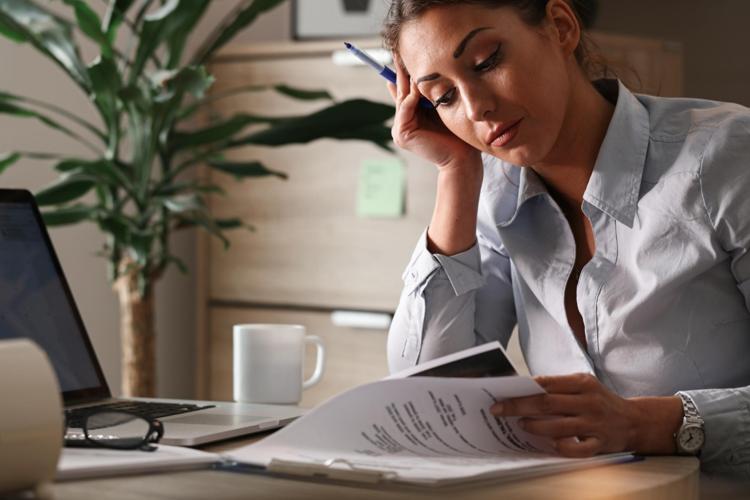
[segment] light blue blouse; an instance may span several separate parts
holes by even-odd
[[[586,350],[582,349],[567,321],[563,292],[575,260],[575,243],[567,219],[531,168],[520,168],[486,156],[475,247],[452,257],[429,253],[424,232],[403,276],[405,285],[388,337],[388,359],[392,371],[494,339],[506,343],[517,323],[521,348],[532,375],[592,372],[608,387],[622,397],[672,395],[681,390],[692,396],[706,424],[706,442],[700,458],[704,469],[750,474],[750,217],[750,109],[738,105],[702,100],[634,95],[619,82],[600,82],[603,95],[607,86],[616,106],[581,205],[593,228],[597,252],[581,271],[576,300],[585,326]]]

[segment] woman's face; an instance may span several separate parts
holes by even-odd
[[[399,54],[406,69],[424,96],[436,103],[439,116],[450,131],[476,149],[517,165],[531,165],[545,160],[552,154],[565,119],[571,86],[570,72],[576,65],[572,52],[577,44],[577,30],[575,42],[565,42],[564,23],[561,32],[555,21],[545,22],[536,27],[526,24],[513,7],[492,8],[464,4],[431,8],[415,20],[404,24],[399,41]],[[554,0],[549,4],[561,4]]]

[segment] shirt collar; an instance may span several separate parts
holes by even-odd
[[[650,136],[649,113],[640,101],[619,81],[616,106],[598,155],[588,184],[583,196],[584,200],[625,225],[632,227],[637,208],[640,188]],[[610,82],[602,82],[606,85]]]
[[[588,184],[583,196],[583,200],[631,228],[635,216],[650,134],[649,116],[647,110],[633,94],[618,80],[599,80],[594,83],[598,90],[611,101],[616,101],[615,109],[600,149]],[[522,205],[529,200],[548,191],[542,180],[531,168],[513,166],[493,157],[486,156],[485,179],[487,183],[487,196],[494,199],[494,220],[497,225],[505,227],[514,221]],[[502,202],[508,196],[517,201],[512,205]]]

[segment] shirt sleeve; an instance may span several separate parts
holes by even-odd
[[[513,303],[508,257],[491,249],[488,241],[480,234],[476,244],[464,252],[451,256],[429,253],[425,229],[420,238],[411,259],[403,275],[404,287],[390,329],[388,339],[388,359],[390,372],[394,372],[437,357],[493,340],[499,340],[505,345],[515,324],[515,309]]]
[[[731,272],[750,312],[750,217],[750,112],[746,111],[735,115],[716,129],[708,143],[701,162],[700,180],[703,199],[708,217],[723,248],[729,254]],[[691,396],[705,423],[706,442],[701,453],[701,461],[703,470],[750,476],[750,386],[736,388],[683,391]]]

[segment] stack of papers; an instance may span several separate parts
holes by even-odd
[[[544,393],[543,389],[530,377],[518,376],[499,343],[494,342],[436,360],[389,378],[357,387],[331,399],[283,429],[260,441],[219,455],[191,449],[160,445],[154,453],[83,449],[66,449],[60,462],[58,479],[69,479],[109,474],[121,474],[203,467],[217,464],[236,471],[248,466],[261,467],[272,473],[373,483],[386,482],[434,486],[488,479],[505,480],[554,473],[633,459],[629,453],[602,455],[586,459],[570,459],[556,455],[551,440],[526,433],[518,424],[518,418],[495,417],[489,410],[494,403],[505,399]]]

